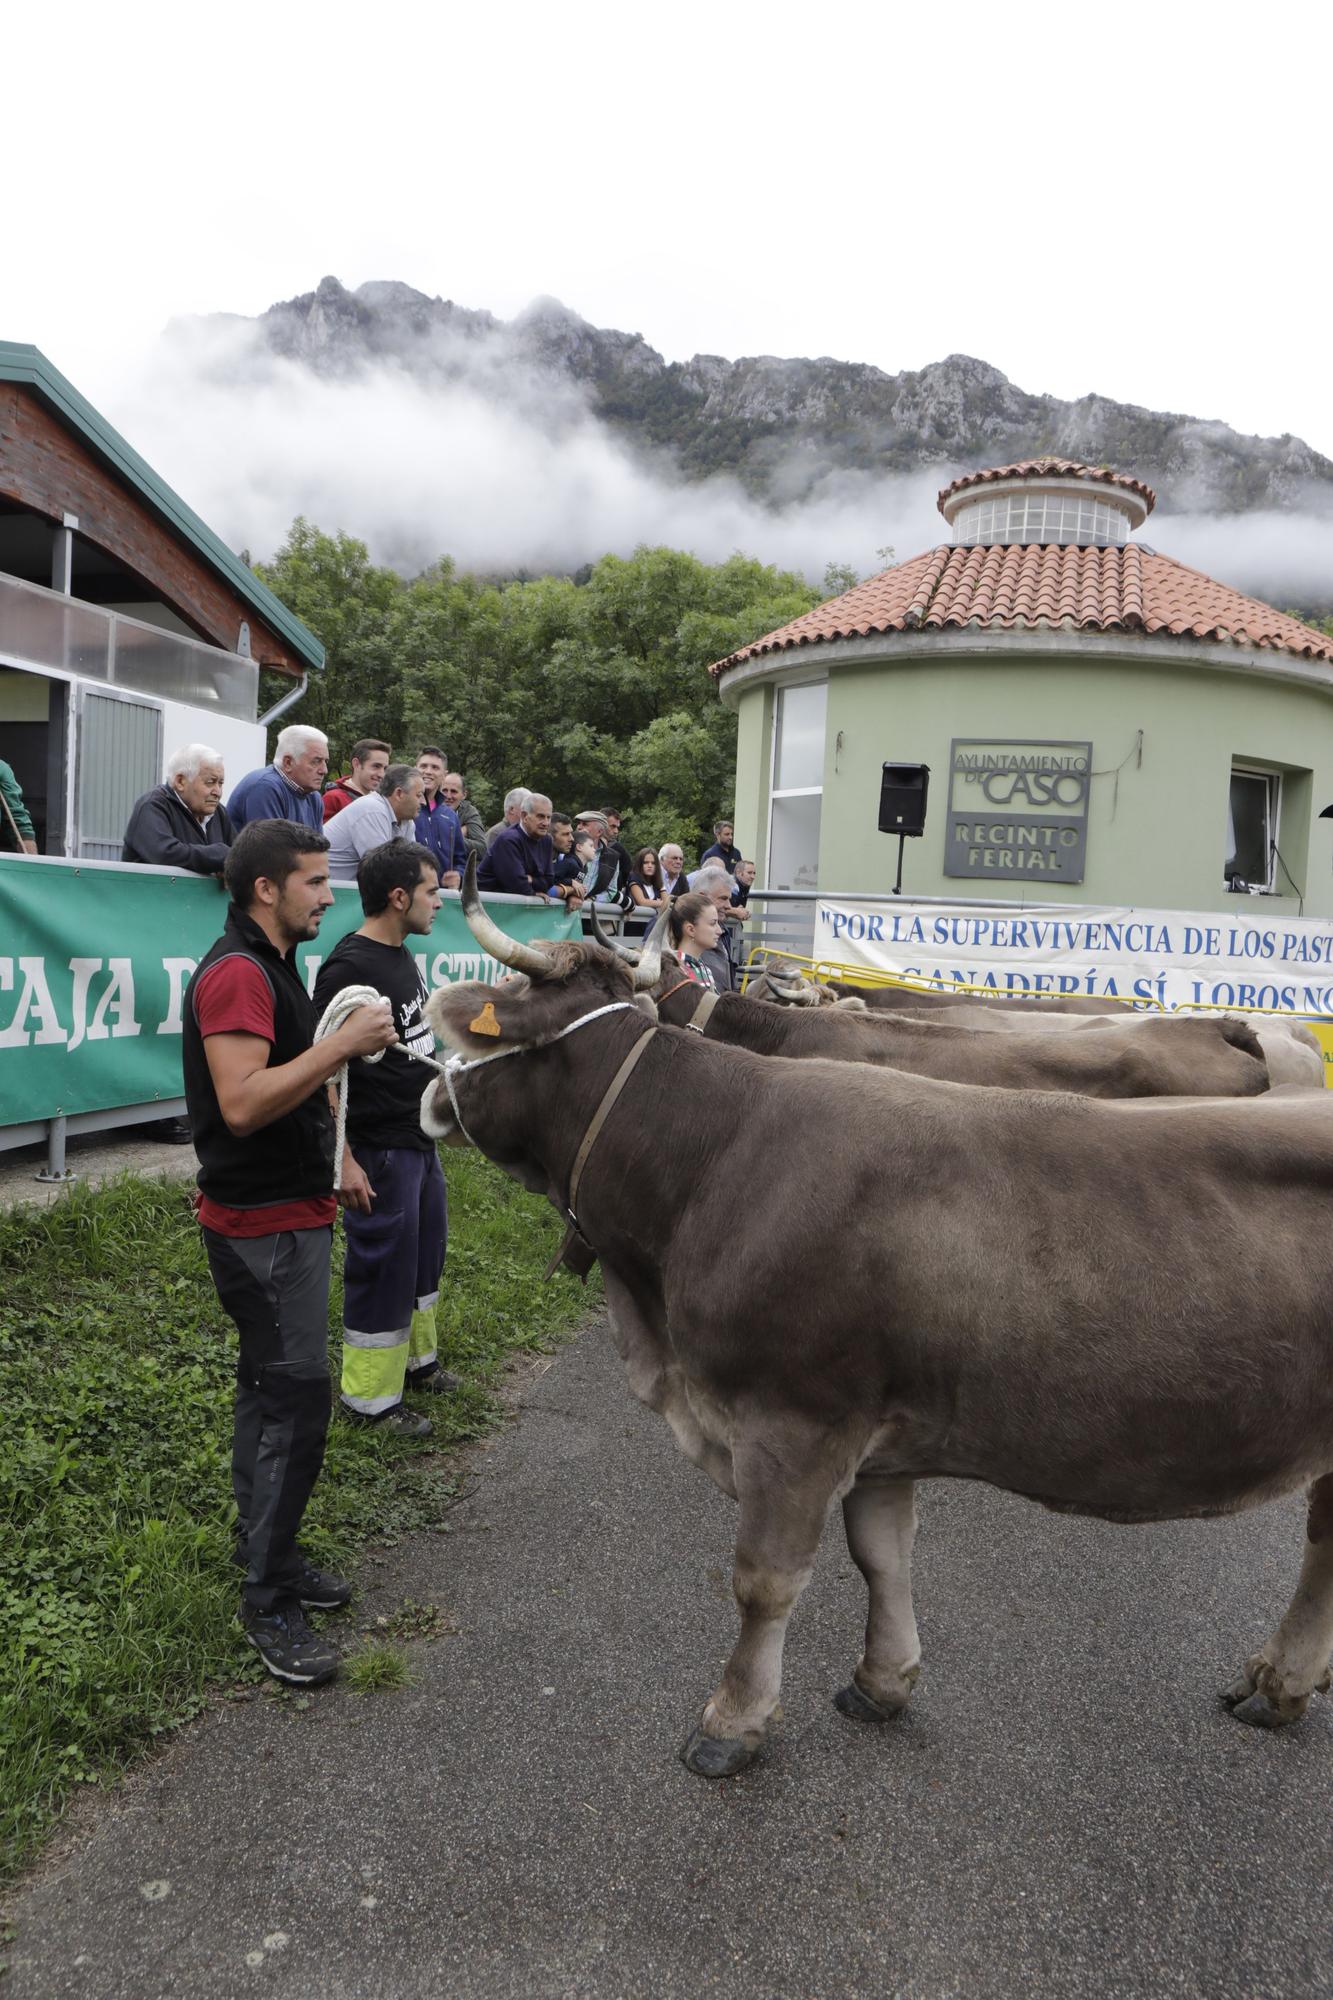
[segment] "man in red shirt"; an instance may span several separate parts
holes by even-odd
[[[191,1128],[200,1162],[198,1211],[218,1299],[238,1327],[239,1342],[232,1469],[239,1524],[238,1557],[245,1569],[241,1618],[247,1637],[279,1679],[307,1683],[330,1679],[337,1669],[337,1652],[307,1626],[301,1608],[346,1603],[351,1587],[309,1564],[296,1542],[302,1516],[322,1463],[329,1415],[328,1298],[333,1217],[334,1126],[326,1085],[345,1060],[387,1047],[397,1036],[387,1004],[361,1007],[334,1033],[312,1046],[317,1017],[294,963],[295,946],[317,935],[322,914],[332,903],[325,836],[298,822],[270,819],[246,826],[228,853],[224,880],[233,900],[224,933],[199,964],[185,995],[182,1056]],[[367,1180],[348,1151],[344,1157],[341,1198],[350,1207],[369,1208]]]
[[[357,798],[369,795],[377,791],[391,760],[391,745],[379,739],[362,739],[353,745],[351,756],[351,772],[330,782],[322,796],[323,817],[326,822]]]

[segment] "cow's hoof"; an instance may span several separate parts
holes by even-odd
[[[697,1775],[712,1779],[726,1778],[745,1768],[756,1756],[758,1744],[751,1745],[743,1738],[728,1739],[707,1736],[697,1724],[680,1751],[681,1758],[688,1769]]]
[[[1233,1702],[1226,1696],[1232,1714],[1236,1719],[1252,1726],[1271,1729],[1285,1726],[1299,1719],[1299,1712],[1284,1714],[1263,1693],[1254,1692],[1244,1699]]]
[[[1249,1699],[1256,1692],[1254,1678],[1247,1672],[1243,1672],[1232,1684],[1222,1691],[1220,1698],[1224,1705],[1233,1710]]]
[[[858,1722],[883,1723],[894,1720],[903,1713],[903,1705],[888,1707],[876,1701],[865,1693],[856,1683],[852,1682],[840,1689],[833,1698],[835,1707],[845,1716]]]

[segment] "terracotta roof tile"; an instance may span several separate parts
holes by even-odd
[[[747,660],[833,641],[920,630],[1052,628],[1077,631],[1179,636],[1333,662],[1333,638],[1170,558],[1132,543],[1114,547],[1040,545],[938,546],[872,578],[714,664],[708,671],[715,677]]]
[[[1028,477],[1053,477],[1083,479],[1093,482],[1117,485],[1132,491],[1145,501],[1150,512],[1157,498],[1153,489],[1133,476],[1071,460],[1048,456],[1016,462],[1005,466],[974,471],[960,476],[940,491],[936,504],[942,511],[948,498],[971,487]]]

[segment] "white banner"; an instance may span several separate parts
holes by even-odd
[[[1131,999],[1171,1008],[1194,1005],[1282,1011],[1304,1017],[1333,1016],[1333,920],[1083,906],[1041,910],[913,904],[906,899],[891,906],[848,898],[817,902],[814,959],[906,977],[942,988],[964,985],[992,990]]]

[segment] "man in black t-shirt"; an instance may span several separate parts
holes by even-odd
[[[345,1211],[344,1332],[341,1396],[345,1410],[361,1421],[383,1423],[402,1436],[425,1436],[432,1428],[429,1419],[404,1407],[404,1390],[454,1390],[458,1379],[437,1365],[435,1315],[447,1239],[447,1192],[434,1143],[421,1130],[418,1108],[432,1073],[391,1048],[379,1063],[350,1065],[347,1144],[369,1182],[369,1211]],[[434,1054],[434,1039],[423,1018],[424,986],[405,939],[429,934],[441,901],[438,865],[429,847],[395,839],[365,853],[356,872],[365,922],[338,943],[318,973],[313,998],[318,1016],[346,986],[369,985],[389,1000],[401,1044],[427,1055]]]

